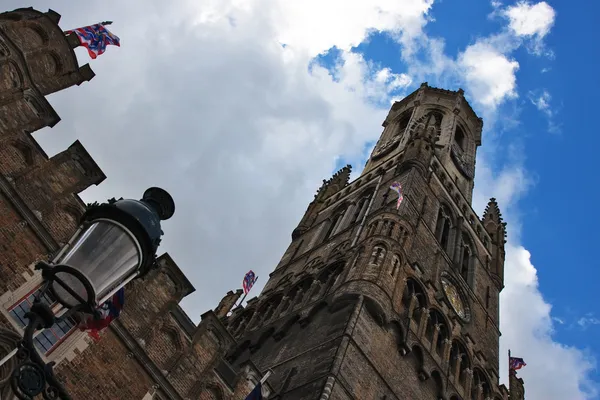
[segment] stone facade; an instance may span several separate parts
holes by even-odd
[[[471,208],[476,152],[481,142],[482,122],[467,103],[461,89],[455,92],[430,87],[425,83],[415,92],[393,105],[383,125],[384,130],[360,177],[350,183],[350,166],[345,167],[323,183],[292,236],[292,242],[258,298],[251,299],[244,309],[236,309],[226,324],[239,344],[227,356],[232,366],[251,360],[262,370],[270,369],[275,372],[270,379],[278,397],[286,399],[399,399],[496,400],[509,398],[509,390],[499,383],[499,294],[503,287],[505,228],[496,200],[491,199],[482,219]],[[404,199],[397,209],[397,194],[390,187],[394,181],[402,184]],[[510,399],[523,400],[523,394],[515,387]]]
[[[510,393],[499,381],[499,294],[503,287],[505,227],[497,203],[492,199],[481,219],[471,208],[476,149],[481,143],[482,123],[465,100],[462,93],[432,88],[424,83],[419,90],[392,106],[381,137],[360,177],[351,183],[349,165],[323,183],[292,236],[292,242],[271,275],[261,295],[232,310],[242,291],[228,292],[214,310],[206,312],[196,326],[178,304],[195,290],[168,253],[159,257],[160,268],[126,286],[126,305],[120,317],[94,341],[68,323],[42,332],[35,340],[45,360],[57,362],[56,372],[75,400],[82,399],[244,399],[267,369],[273,372],[263,391],[271,399],[367,399],[524,400],[523,381],[512,375]],[[42,13],[30,8],[0,14],[0,261],[0,359],[14,349],[24,326],[23,313],[42,279],[31,267],[36,261],[51,258],[70,237],[86,207],[77,194],[106,177],[79,141],[49,159],[30,134],[60,120],[44,96],[91,79],[94,75],[89,66],[79,67],[72,49],[79,44],[73,36],[65,36],[58,24],[60,17],[54,10]],[[0,368],[0,400],[12,399],[7,379],[16,361],[14,357]],[[401,182],[405,199],[396,209],[397,194],[389,189],[392,182]]]

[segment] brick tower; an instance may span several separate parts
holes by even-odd
[[[499,294],[503,287],[505,226],[494,198],[490,201],[482,218],[477,217],[471,206],[477,148],[481,143],[482,123],[464,98],[462,90],[450,91],[433,88],[424,83],[417,91],[393,105],[383,125],[384,129],[360,177],[350,183],[350,166],[344,167],[322,185],[292,235],[292,241],[261,294],[233,312],[227,323],[238,344],[228,353],[228,361],[235,365],[250,360],[262,370],[272,369],[275,373],[268,379],[274,392],[270,398],[293,399],[389,399],[495,400],[508,398],[508,391],[499,382]],[[393,182],[401,183],[405,198],[396,209],[397,194],[389,188]]]

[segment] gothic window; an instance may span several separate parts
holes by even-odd
[[[53,351],[69,334],[73,332],[77,323],[72,318],[68,318],[64,321],[58,322],[51,327],[36,334],[34,338],[34,344],[40,352],[47,355]],[[27,324],[28,320],[25,315],[30,309],[36,296],[39,296],[41,289],[39,288],[9,309],[9,313],[13,320],[20,328],[24,329]],[[41,301],[51,307],[57,304],[56,299],[48,291],[41,299]]]
[[[455,340],[452,344],[449,363],[450,363],[450,374],[454,375],[457,371],[458,367],[458,381],[460,385],[464,388],[466,386],[466,382],[467,376],[466,371],[470,366],[468,355],[466,348],[459,341]]]
[[[408,310],[410,306],[413,297],[416,297],[416,302],[412,318],[415,318],[419,315],[420,309],[426,306],[426,298],[425,293],[421,285],[412,278],[407,278],[406,285],[403,293],[402,302],[403,306]]]
[[[383,264],[383,260],[385,259],[386,251],[386,250],[382,245],[374,246],[369,263],[378,266]]]
[[[398,131],[401,135],[405,131],[409,124],[412,114],[413,109],[406,111],[401,117],[398,123]]]
[[[335,235],[339,229],[339,227],[342,221],[344,213],[344,210],[339,210],[334,213],[334,214],[330,221],[330,226],[329,224],[328,230],[326,234],[325,239],[326,240]]]
[[[394,222],[390,221],[388,221],[387,229],[385,233],[386,236],[391,236],[393,232],[395,224]]]
[[[436,229],[436,237],[440,244],[442,248],[446,251],[448,251],[449,238],[451,226],[450,212],[446,206],[442,206],[439,211],[437,220]]]
[[[378,226],[379,225],[379,221],[374,221],[369,227],[368,236],[371,236],[375,234]]]
[[[468,282],[469,276],[470,267],[472,262],[472,257],[473,253],[472,251],[471,242],[469,238],[466,234],[463,234],[462,241],[462,245],[460,253],[460,258],[459,262],[460,270],[460,274],[466,282]]]
[[[455,133],[454,142],[458,145],[460,149],[464,151],[465,149],[465,135],[461,127],[457,126]]]
[[[363,195],[357,204],[354,213],[352,220],[352,223],[360,222],[365,214],[370,201],[372,196],[373,196],[373,192],[369,191]]]
[[[436,352],[439,356],[443,356],[444,340],[448,338],[448,334],[449,330],[442,315],[438,310],[432,309],[430,311],[429,318],[426,330],[426,336],[428,340],[432,343],[432,350]],[[438,334],[436,338],[434,334],[435,333],[437,328]],[[434,338],[436,343],[433,343]]]
[[[400,264],[400,260],[398,256],[394,256],[392,263],[392,267],[391,268],[390,273],[392,277],[395,277],[399,270]]]
[[[486,376],[479,368],[475,368],[473,372],[473,376],[471,388],[471,400],[488,399],[491,395],[491,388]],[[479,397],[479,389],[481,386],[481,397]]]

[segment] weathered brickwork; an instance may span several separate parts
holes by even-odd
[[[214,310],[202,314],[200,324],[193,323],[178,304],[195,289],[171,257],[164,253],[158,260],[160,268],[126,286],[126,304],[121,316],[95,341],[75,328],[59,339],[43,357],[57,363],[56,372],[74,399],[180,399],[243,400],[268,369],[273,372],[263,389],[269,399],[375,399],[508,400],[509,390],[498,382],[499,294],[503,287],[505,227],[496,201],[492,199],[481,219],[471,208],[476,151],[481,142],[482,123],[465,100],[463,93],[431,88],[424,83],[419,90],[393,105],[383,125],[383,133],[360,177],[351,183],[349,165],[324,182],[292,235],[292,242],[271,275],[261,295],[232,310],[242,294],[240,290],[228,292]],[[49,158],[30,135],[35,130],[56,124],[60,119],[43,96],[92,79],[90,66],[79,67],[72,49],[79,44],[73,35],[65,36],[58,24],[60,16],[52,10],[44,14],[30,8],[0,14],[0,359],[14,348],[23,329],[10,310],[26,301],[41,283],[41,277],[31,266],[38,260],[51,258],[73,233],[85,208],[77,194],[106,178],[79,140],[64,151]],[[10,398],[6,379],[16,360],[12,359],[0,371],[0,398]],[[510,400],[524,400],[523,381],[514,376],[510,378]],[[405,199],[397,210],[397,194],[388,188],[394,182],[401,183]]]

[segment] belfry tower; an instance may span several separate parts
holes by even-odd
[[[384,129],[360,177],[350,183],[350,166],[344,167],[321,186],[292,235],[292,242],[273,272],[261,295],[249,301],[246,307],[236,309],[226,323],[238,344],[227,356],[232,365],[251,359],[263,372],[270,368],[275,373],[268,379],[275,392],[269,398],[289,399],[426,400],[508,400],[508,391],[499,381],[499,294],[503,287],[505,228],[496,200],[491,199],[482,218],[477,217],[471,206],[477,148],[481,143],[482,123],[465,99],[461,88],[457,92],[433,88],[424,83],[418,90],[393,105],[383,125]],[[397,194],[389,188],[394,181],[403,187],[404,201],[396,209]],[[516,394],[510,400],[523,400]]]

